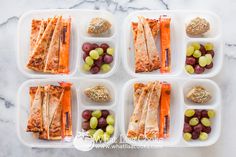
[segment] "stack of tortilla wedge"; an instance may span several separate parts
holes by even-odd
[[[71,19],[63,19],[61,15],[60,17],[55,16],[55,17],[44,20],[33,19],[32,22],[30,40],[30,50],[29,59],[27,65],[29,69],[39,72],[51,73],[55,74],[60,73],[69,73],[69,61],[70,41]]]
[[[71,123],[69,119],[65,122],[63,122],[63,116],[65,105],[67,108],[69,104],[70,106],[70,100],[68,100],[68,102],[63,101],[63,99],[68,99],[64,97],[68,96],[64,94],[68,88],[66,90],[64,86],[46,85],[46,86],[30,87],[29,91],[30,97],[30,112],[26,131],[35,133],[35,135],[37,135],[39,139],[50,140],[58,140],[62,139],[64,131],[66,130],[63,130],[63,125],[71,125]],[[70,124],[63,124],[65,123],[70,123]]]
[[[135,71],[136,73],[143,72],[150,72],[154,70],[156,70],[160,68],[160,59],[158,51],[156,45],[157,36],[158,34],[160,25],[158,20],[154,19],[148,19],[141,16],[138,17],[138,22],[132,22],[132,27],[133,37],[135,52]]]
[[[169,124],[169,115],[170,109],[169,111],[170,101],[170,93],[169,91],[168,96],[162,92],[167,92],[166,88],[165,88],[167,84],[168,86],[168,90],[170,90],[170,84],[163,83],[163,82],[156,81],[154,82],[148,82],[148,84],[140,83],[135,83],[134,86],[134,110],[130,119],[128,127],[127,136],[128,138],[135,139],[154,139],[163,138],[168,136]]]

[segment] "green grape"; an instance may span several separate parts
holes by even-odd
[[[206,54],[205,56],[207,60],[207,65],[210,65],[213,59],[211,54]]]
[[[192,137],[191,133],[184,133],[183,136],[184,140],[189,141],[190,141]]]
[[[207,64],[207,58],[205,56],[201,56],[199,59],[199,64],[201,67],[205,67]]]
[[[86,63],[84,63],[83,68],[85,71],[89,71],[91,68],[91,66]]]
[[[97,141],[101,140],[102,137],[104,132],[103,131],[102,129],[98,129],[93,135],[93,140],[94,138],[95,142],[99,142]]]
[[[195,50],[193,54],[193,57],[198,58],[201,56],[201,51],[197,50]]]
[[[187,65],[186,64],[185,69],[189,74],[193,74],[194,73],[194,69],[192,65]]]
[[[108,48],[107,50],[107,54],[112,55],[113,57],[114,52],[114,48]]]
[[[95,129],[97,127],[98,123],[98,121],[96,117],[91,117],[90,122],[90,128]]]
[[[95,49],[101,57],[102,53],[103,55],[103,49],[101,48],[97,48]]]
[[[199,50],[200,48],[200,44],[196,42],[195,42],[191,44],[194,48],[194,50]]]
[[[93,59],[97,60],[99,58],[99,54],[98,51],[94,50],[91,50],[89,53],[90,57]]]
[[[195,126],[199,123],[199,119],[196,117],[192,118],[191,118],[189,122],[189,123],[191,126]]]
[[[213,110],[208,110],[208,114],[209,118],[214,118],[215,116],[215,111]]]
[[[110,71],[111,68],[109,64],[103,64],[101,67],[101,68],[103,72],[107,72]]]
[[[93,136],[96,131],[95,129],[89,129],[87,132],[90,137],[94,137]]]
[[[102,140],[105,142],[109,141],[110,137],[110,135],[109,134],[105,132],[102,137]]]
[[[106,120],[109,125],[113,125],[115,121],[114,117],[112,115],[108,115],[106,119]]]
[[[208,139],[208,134],[204,132],[201,132],[199,138],[199,140],[204,141]]]
[[[85,59],[85,63],[86,63],[91,66],[95,63],[94,62],[93,59],[89,56],[88,55]]]
[[[211,122],[207,117],[206,119],[205,117],[201,119],[201,123],[205,126],[207,127],[211,126]]]
[[[194,52],[194,47],[193,46],[189,46],[187,47],[186,56],[191,56]]]
[[[214,49],[214,45],[211,43],[206,43],[204,46],[207,51],[209,50],[213,50]]]
[[[100,110],[96,110],[92,112],[92,116],[97,118],[97,119],[101,117],[102,113]]]
[[[108,125],[106,128],[106,132],[110,135],[112,135],[114,131],[114,127],[112,125]]]
[[[195,110],[193,109],[187,109],[185,112],[185,116],[187,117],[191,117],[195,114]]]

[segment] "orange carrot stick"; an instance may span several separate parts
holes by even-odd
[[[159,138],[165,138],[169,137],[170,119],[170,97],[171,89],[171,85],[165,82],[162,83],[161,97],[160,102],[161,100],[160,107],[160,131]]]
[[[62,138],[64,139],[65,137],[69,137],[69,139],[72,135],[72,121],[71,104],[71,85],[73,84],[62,82],[59,83],[61,87],[64,87],[64,94],[61,101],[62,107],[62,126],[61,124],[62,130]]]
[[[166,73],[170,72],[171,68],[171,56],[170,39],[170,23],[171,19],[165,16],[161,16],[160,19],[160,32],[161,54],[161,67],[160,72],[162,73]]]
[[[59,67],[58,72],[61,73],[69,73],[69,63],[70,47],[70,43],[71,27],[71,18],[70,18],[66,20],[64,18],[63,23],[61,35],[60,44],[59,63]]]

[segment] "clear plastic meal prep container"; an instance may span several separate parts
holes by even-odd
[[[18,28],[18,41],[17,60],[19,70],[28,77],[33,78],[46,78],[44,79],[34,79],[24,82],[19,89],[17,97],[17,131],[20,141],[24,144],[30,147],[47,148],[73,148],[72,143],[60,141],[44,141],[33,137],[32,133],[26,132],[26,128],[29,111],[29,87],[33,86],[49,84],[57,84],[62,81],[73,83],[72,90],[72,110],[73,132],[74,136],[82,130],[81,125],[83,119],[81,115],[85,109],[108,109],[115,117],[115,131],[110,141],[103,144],[95,144],[95,147],[105,147],[111,144],[121,135],[124,142],[134,146],[148,148],[175,147],[195,147],[208,146],[213,144],[219,139],[221,128],[221,92],[217,84],[210,80],[201,78],[209,78],[214,76],[219,73],[223,63],[223,57],[221,33],[221,23],[219,17],[213,13],[205,11],[155,10],[134,12],[127,16],[123,24],[121,38],[118,38],[116,20],[112,14],[105,11],[97,10],[69,10],[64,9],[60,10],[44,10],[32,11],[25,14],[20,18]],[[57,75],[37,73],[26,69],[29,47],[31,20],[34,18],[45,18],[52,17],[55,15],[63,15],[63,17],[72,17],[70,72],[68,75]],[[155,80],[160,81],[166,81],[171,83],[172,88],[171,93],[171,104],[170,137],[162,140],[146,141],[136,141],[128,139],[126,135],[130,117],[133,111],[133,84],[136,82],[146,82]],[[160,74],[159,70],[147,73],[134,73],[134,52],[131,27],[131,22],[136,21],[139,15],[146,17],[158,19],[160,15],[167,15],[171,17],[171,55],[172,61],[171,65],[172,71],[166,74]],[[101,73],[93,75],[82,70],[83,63],[81,46],[84,42],[107,43],[116,49],[111,71],[105,74]],[[216,111],[216,116],[212,121],[212,130],[207,141],[203,141],[194,140],[186,142],[183,138],[184,113],[186,109],[212,109]],[[185,71],[186,47],[193,42],[199,42],[201,43],[212,42],[215,47],[214,67],[202,74],[189,74]],[[97,16],[107,18],[112,24],[111,36],[107,37],[91,37],[85,31],[90,19]],[[99,84],[105,85],[111,92],[113,98],[112,102],[102,105],[96,104],[87,99],[83,93],[84,89]],[[185,25],[193,18],[198,16],[203,17],[210,21],[211,29],[203,38],[193,38],[186,35],[185,30]],[[212,93],[212,100],[203,105],[195,104],[189,101],[185,97],[187,91],[195,85],[200,85],[205,87]],[[122,79],[112,77],[108,79],[99,79],[102,78],[107,78],[113,75],[113,74],[122,68],[118,67],[119,61],[119,52],[121,56],[123,65],[128,74],[122,73],[125,76],[120,76],[128,79],[131,76],[136,78],[122,83]],[[120,84],[125,84],[120,92],[118,89]],[[121,40],[121,49],[119,50],[119,40]],[[157,44],[159,52],[161,47]],[[158,38],[158,44],[160,39]]]
[[[82,76],[86,77],[97,78],[106,78],[114,74],[117,69],[119,62],[118,54],[119,50],[117,34],[117,30],[116,21],[113,14],[106,11],[90,10],[81,10],[75,9],[71,10],[67,9],[52,9],[50,10],[37,10],[28,12],[21,16],[18,23],[17,36],[17,61],[18,69],[25,75],[30,78],[49,78],[56,77],[54,78],[63,77]],[[31,23],[32,19],[46,19],[50,17],[56,16],[61,15],[65,18],[71,17],[71,32],[70,55],[70,74],[55,74],[35,72],[27,68],[26,65],[28,60],[30,47],[30,43]],[[85,72],[82,68],[83,63],[84,63],[82,55],[83,54],[82,47],[82,43],[89,42],[101,44],[102,43],[106,43],[115,49],[114,55],[113,57],[114,59],[111,65],[111,70],[105,74],[101,72],[95,75],[88,72]],[[90,36],[87,32],[87,28],[91,19],[96,17],[101,17],[108,20],[112,25],[111,30],[109,36],[99,37],[94,37]]]

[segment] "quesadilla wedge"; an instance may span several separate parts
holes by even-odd
[[[139,121],[140,123],[143,107],[143,106],[145,102],[148,92],[148,87],[144,87],[144,88],[140,96],[138,103],[135,105],[134,110],[130,119],[130,120],[127,133],[127,137],[132,139],[136,139],[138,138],[139,128]]]
[[[156,81],[151,91],[150,97],[150,101],[148,103],[148,108],[145,123],[145,137],[148,139],[155,139],[159,137],[159,132],[158,116],[158,110],[160,98],[161,92],[161,86],[160,82]]]
[[[139,17],[140,21],[142,21],[142,23],[144,27],[145,36],[147,49],[150,63],[150,70],[148,71],[151,71],[159,69],[160,65],[160,61],[157,48],[155,42],[154,38],[151,31],[150,27],[147,20],[143,17]]]
[[[135,56],[135,71],[136,73],[143,72],[148,72],[150,68],[150,63],[147,50],[145,39],[145,36],[143,26],[139,18],[137,29],[137,37],[136,37],[134,42]],[[135,32],[134,27],[133,29],[133,35]]]
[[[30,58],[27,64],[27,66],[28,68],[33,70],[42,72],[44,70],[45,64],[45,60],[48,53],[48,50],[50,43],[52,35],[53,32],[57,21],[57,18],[55,17],[52,19],[51,19],[44,32],[41,38],[35,47],[33,51],[32,56],[30,56]]]
[[[54,32],[53,33],[51,42],[49,47],[45,65],[44,72],[54,73],[58,73],[59,59],[60,43],[60,37],[62,22],[62,17],[60,16],[57,21]]]
[[[30,43],[30,52],[31,54],[36,44],[38,36],[40,31],[41,25],[43,25],[41,20],[39,20],[33,19],[31,23],[31,28]]]
[[[38,86],[40,87],[38,87],[33,100],[32,104],[30,108],[30,113],[29,117],[26,131],[29,132],[38,132],[42,131],[43,127],[42,118],[42,87]]]
[[[140,139],[144,139],[145,137],[145,122],[147,113],[148,105],[149,101],[150,103],[150,96],[152,87],[153,89],[154,84],[155,83],[151,82],[147,84],[148,88],[148,93],[146,97],[145,96],[144,105],[142,111],[141,119],[139,125],[139,133],[138,138]]]
[[[142,83],[135,83],[134,86],[134,92],[133,99],[134,101],[134,105],[135,107],[138,102],[141,94],[143,90],[146,85]]]

